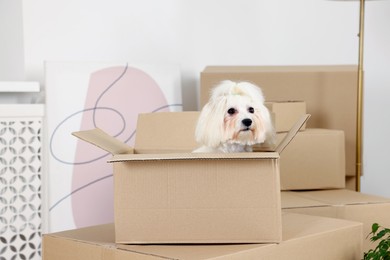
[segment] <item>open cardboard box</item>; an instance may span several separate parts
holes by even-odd
[[[103,260],[148,259],[184,259],[188,260],[203,259],[230,259],[280,259],[319,260],[340,259],[359,260],[363,257],[361,252],[362,234],[362,224],[357,222],[322,217],[288,213],[282,214],[283,240],[280,244],[248,244],[188,245],[124,245],[115,243],[113,224],[103,225],[43,235],[43,241],[42,248],[43,260],[84,260],[88,259]]]
[[[309,117],[305,114],[294,126],[275,151],[227,154],[199,153],[189,153],[194,148],[182,144],[189,140],[181,140],[182,136],[181,131],[194,131],[195,123],[194,117],[198,113],[186,112],[169,112],[165,113],[141,114],[138,119],[136,143],[134,148],[129,147],[118,140],[98,129],[74,133],[74,135],[113,154],[112,159],[108,161],[114,164],[114,198],[115,242],[129,244],[160,243],[272,243],[281,241],[281,217],[279,163],[279,153],[285,148]]]

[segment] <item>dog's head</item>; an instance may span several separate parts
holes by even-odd
[[[273,134],[273,128],[269,111],[264,105],[264,97],[260,88],[248,82],[241,82],[223,81],[212,90],[211,96],[209,101],[202,109],[198,122],[195,135],[197,142],[209,147],[215,148],[222,144],[234,144],[251,145],[263,143],[267,141],[272,142]]]

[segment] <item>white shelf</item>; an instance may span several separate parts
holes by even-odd
[[[20,92],[38,92],[40,91],[40,87],[39,82],[34,82],[16,81],[0,81],[0,92],[7,92],[11,93]]]
[[[0,104],[0,118],[13,117],[43,117],[44,115],[44,105],[42,104]]]

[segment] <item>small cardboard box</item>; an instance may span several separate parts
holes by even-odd
[[[295,137],[281,155],[280,160],[281,190],[309,190],[318,189],[341,188],[345,188],[345,145],[344,132],[340,130],[306,128],[306,130],[298,132]],[[281,140],[285,137],[284,133],[277,134],[277,139]]]
[[[365,252],[376,247],[377,243],[371,242],[367,237],[371,230],[372,223],[377,223],[385,227],[390,227],[390,198],[381,197],[343,189],[335,189],[333,190],[311,191],[283,191],[281,196],[282,200],[282,208],[284,212],[289,212],[305,214],[319,216],[337,218],[355,221],[363,223],[363,251]]]
[[[44,260],[84,260],[88,259],[103,260],[148,259],[184,259],[188,260],[203,259],[231,259],[281,259],[318,260],[341,259],[359,260],[363,257],[361,253],[362,235],[362,223],[337,219],[287,213],[282,215],[283,235],[283,241],[279,244],[237,244],[229,245],[225,244],[213,245],[129,245],[115,244],[114,229],[114,224],[103,225],[43,235],[42,252]]]
[[[129,244],[164,243],[270,243],[281,241],[279,154],[295,135],[301,125],[307,120],[308,116],[301,118],[274,152],[261,152],[230,154],[215,154],[189,153],[193,148],[184,152],[188,146],[184,144],[183,136],[188,137],[190,132],[192,141],[196,121],[192,120],[195,114],[190,112],[170,112],[139,115],[135,147],[131,148],[98,129],[74,133],[77,137],[96,145],[113,154],[113,158],[109,162],[113,163],[114,173],[114,213],[116,242]],[[193,141],[188,142],[193,145]]]
[[[288,132],[300,117],[306,114],[306,103],[303,101],[278,101],[274,102],[268,101],[264,103],[270,112],[274,114],[274,128],[277,133],[284,132]],[[302,131],[305,130],[305,123],[300,130]]]
[[[208,66],[201,72],[200,87],[200,106],[202,107],[207,101],[209,97],[210,89],[223,80],[244,81],[249,81],[258,85],[262,88],[266,100],[273,101],[300,100],[305,101],[307,108],[307,112],[313,116],[306,126],[309,128],[317,128],[343,130],[345,134],[346,146],[346,172],[347,176],[355,176],[356,168],[356,150],[357,88],[357,74],[358,70],[356,65],[311,65],[309,66]]]

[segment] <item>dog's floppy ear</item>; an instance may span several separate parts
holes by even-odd
[[[264,138],[265,140],[264,139],[265,144],[269,145],[273,145],[275,142],[275,131],[272,122],[271,116],[269,110],[264,105],[260,105],[258,114],[259,112],[260,123],[262,127],[263,131],[263,133],[262,134],[260,130],[257,134],[256,139],[260,140]]]
[[[218,98],[213,101],[206,104],[203,108],[200,114],[196,128],[195,134],[196,140],[199,143],[206,146],[216,148],[221,142],[223,137],[224,127],[224,119],[226,103],[226,98]]]

